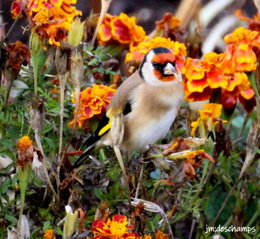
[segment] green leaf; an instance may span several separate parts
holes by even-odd
[[[47,230],[52,228],[52,224],[51,221],[47,220],[49,221],[45,221],[43,224],[43,231]]]
[[[5,214],[5,219],[13,224],[16,224],[18,220],[16,220],[18,219],[13,216],[8,214],[6,216]]]
[[[224,189],[219,185],[210,193],[207,199],[205,206],[205,210],[204,211],[209,225],[214,220],[218,213],[228,193],[222,190]],[[216,225],[221,224],[219,225],[224,225],[228,219],[231,215],[236,202],[236,198],[232,195],[227,202],[225,207],[217,221]]]

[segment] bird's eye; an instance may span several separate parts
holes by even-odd
[[[162,70],[163,68],[163,66],[161,64],[154,62],[152,64],[155,69],[158,70]]]

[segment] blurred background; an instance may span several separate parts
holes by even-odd
[[[186,15],[178,16],[184,20],[190,17],[198,16],[202,11],[203,8],[210,3],[216,2],[214,3],[219,6],[225,3],[225,8],[215,16],[204,31],[204,35],[207,35],[207,28],[209,31],[214,24],[224,17],[234,13],[235,9],[243,9],[244,13],[250,16],[254,15],[257,11],[253,2],[253,0],[214,0],[216,1],[204,0],[131,0],[113,0],[109,9],[109,13],[113,15],[117,15],[123,12],[136,17],[139,25],[143,26],[147,33],[148,34],[154,29],[155,21],[161,19],[166,12],[169,12],[175,15],[176,13],[180,14],[180,8],[186,8]],[[1,0],[0,3],[1,14],[0,39],[9,30],[14,20],[12,18],[10,12],[11,5],[13,0]],[[28,31],[25,30],[27,24],[25,19],[19,19],[19,23],[15,25],[14,29],[10,34],[8,38],[9,42],[20,40],[26,44]],[[83,12],[83,19],[88,16],[91,12],[96,13],[100,13],[100,1],[96,0],[78,0],[76,6],[80,10]],[[204,11],[204,15],[211,14]],[[189,22],[192,19],[188,19]]]

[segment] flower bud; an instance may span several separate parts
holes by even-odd
[[[84,26],[85,22],[81,22],[79,18],[77,18],[72,22],[71,27],[68,33],[67,43],[73,47],[78,47],[82,39],[84,31]]]

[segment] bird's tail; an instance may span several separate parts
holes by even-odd
[[[95,148],[95,144],[91,144],[93,145],[90,145],[76,161],[74,164],[73,168],[78,168],[83,162],[84,164],[84,162],[87,158],[90,152]]]
[[[76,161],[74,164],[73,168],[78,168],[87,158],[90,152],[95,149],[97,141],[109,130],[109,119],[108,117],[104,117],[99,123],[97,128],[94,133],[93,133],[85,140],[81,146],[81,148],[85,146],[87,146],[86,150],[83,153]]]

